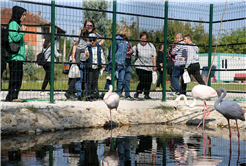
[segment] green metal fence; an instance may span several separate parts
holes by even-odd
[[[112,42],[112,70],[99,75],[98,82],[98,88],[94,91],[102,94],[107,91],[105,87],[107,75],[111,72],[111,83],[114,87],[114,91],[119,92],[117,89],[117,82],[115,78],[116,68],[120,66],[115,60],[116,44],[116,39],[117,31],[124,25],[130,25],[132,34],[128,39],[134,47],[140,41],[139,35],[143,30],[149,34],[148,42],[153,44],[156,50],[159,44],[163,43],[164,47],[162,90],[156,92],[156,84],[151,84],[150,91],[148,88],[142,92],[150,92],[151,99],[159,99],[164,101],[167,99],[173,99],[175,93],[170,91],[170,76],[166,72],[166,53],[172,43],[175,43],[175,35],[180,32],[184,35],[191,34],[193,41],[200,49],[199,55],[200,71],[206,83],[216,89],[223,86],[229,93],[227,98],[232,99],[245,100],[245,71],[246,51],[245,47],[246,37],[245,29],[246,9],[246,1],[228,2],[222,22],[221,32],[216,53],[215,60],[212,64],[219,27],[225,6],[224,2],[210,4],[203,2],[199,2],[159,1],[105,1],[104,8],[98,4],[104,1],[77,1],[73,2],[53,1],[49,2],[45,1],[1,1],[1,27],[6,26],[11,17],[9,11],[16,5],[23,7],[28,10],[27,21],[22,23],[27,26],[27,30],[24,39],[26,43],[26,48],[28,60],[24,66],[24,75],[19,98],[27,101],[32,100],[47,100],[53,103],[56,100],[66,100],[64,95],[68,88],[68,76],[62,73],[64,63],[68,63],[68,55],[73,45],[74,39],[80,37],[75,32],[83,28],[85,19],[92,17],[94,21],[97,32],[102,36],[97,39],[105,39],[105,43],[102,46],[105,58],[109,55],[109,47]],[[45,90],[46,96],[40,95],[41,88],[45,73],[42,67],[37,65],[36,56],[41,50],[45,34],[51,36],[51,80]],[[139,78],[136,73],[137,65],[133,63],[136,57],[132,56],[131,62],[131,76],[129,93],[133,97],[137,89]],[[8,91],[9,69],[7,64],[7,68],[2,75],[2,84],[1,99],[5,100]],[[187,85],[187,95],[189,95],[192,88],[198,84],[192,77],[192,82]],[[55,61],[55,44],[62,57]],[[209,76],[207,71],[214,65]],[[85,93],[84,101],[87,94],[87,90],[80,90]],[[34,64],[34,69],[28,68]],[[139,94],[140,100],[144,94]],[[106,66],[110,62],[106,60]],[[146,67],[156,67],[151,65]],[[122,94],[124,95],[125,89]]]

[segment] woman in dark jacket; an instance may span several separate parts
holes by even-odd
[[[9,37],[8,35],[9,42],[19,42],[20,44],[20,48],[18,52],[19,53],[14,53],[10,51],[9,50],[10,60],[9,65],[10,71],[9,90],[8,94],[6,98],[6,101],[11,101],[22,102],[22,100],[18,99],[18,95],[22,84],[23,72],[23,64],[27,64],[26,63],[22,61],[26,61],[26,54],[24,38],[22,37],[26,34],[23,32],[17,32],[20,31],[25,31],[27,30],[26,26],[20,24],[20,22],[25,20],[26,16],[26,9],[23,8],[18,6],[14,6],[12,9],[12,17],[8,24],[9,32]]]
[[[160,89],[160,85],[162,84],[163,76],[163,67],[162,69],[163,65],[163,50],[164,46],[163,44],[159,44],[157,50],[157,60],[156,65],[157,63],[157,69],[159,73],[159,75],[156,87],[156,91],[159,91],[163,89]]]

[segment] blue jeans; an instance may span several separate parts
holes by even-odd
[[[128,161],[131,161],[131,155],[130,142],[129,144],[130,138],[128,137],[124,137],[126,138],[117,138],[117,144],[119,159],[119,166],[123,166],[128,164],[124,164]]]
[[[174,66],[172,74],[172,80],[174,87],[177,91],[180,91],[179,78],[181,75],[181,80],[182,92],[180,92],[185,94],[187,85],[188,84],[184,84],[182,74],[183,76],[184,71],[184,67],[186,66],[183,65],[181,66]]]
[[[129,93],[130,85],[130,79],[131,75],[130,70],[131,72],[131,66],[127,66],[129,65],[125,66],[118,66],[117,69],[118,73],[117,86],[118,95],[120,95],[124,87],[125,93],[125,97],[130,96],[130,91]]]
[[[83,79],[86,79],[86,71],[85,73],[86,68],[85,65],[81,64],[80,64],[79,68],[80,72],[80,78],[76,78],[75,86],[77,93],[77,97],[80,96],[81,96],[82,84]]]

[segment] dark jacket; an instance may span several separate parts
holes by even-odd
[[[158,54],[156,63],[158,71],[159,70],[161,70],[161,68],[160,64],[162,63],[163,65],[163,51],[159,51]]]
[[[97,46],[97,62],[98,66],[97,69],[101,69],[102,68],[101,65],[102,64],[101,59],[101,47],[98,43]],[[92,48],[90,44],[86,47],[88,47],[89,54],[89,58],[87,60],[87,64],[88,62],[87,67],[88,68],[92,68],[92,65],[91,65],[93,62]]]

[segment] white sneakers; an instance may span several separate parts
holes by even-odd
[[[40,95],[43,96],[45,95],[45,92],[40,92]]]

